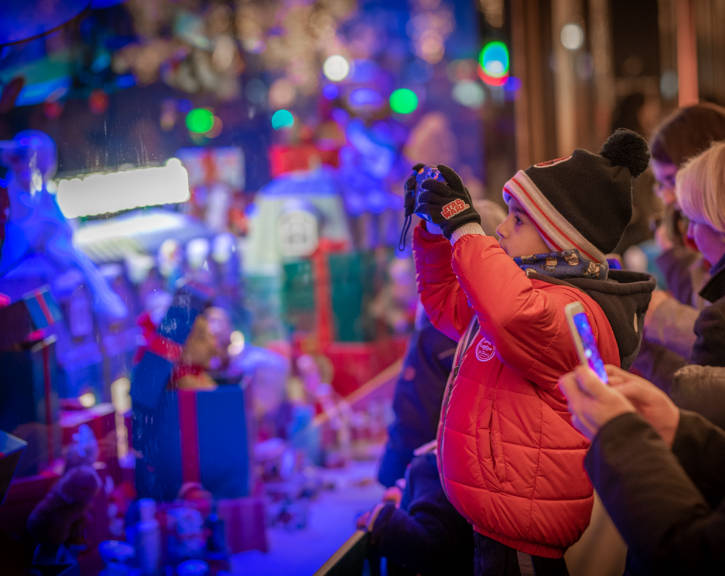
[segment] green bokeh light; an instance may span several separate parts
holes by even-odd
[[[210,110],[203,108],[197,108],[191,110],[187,115],[185,120],[188,130],[193,133],[202,134],[208,132],[212,129],[214,122],[214,115]]]
[[[396,113],[401,114],[409,114],[416,110],[418,106],[418,96],[411,90],[403,88],[394,91],[390,96],[389,100],[391,109]]]
[[[494,41],[486,44],[481,51],[479,57],[479,64],[486,74],[494,78],[501,78],[507,76],[509,72],[509,54],[507,46],[502,42],[498,41]]]

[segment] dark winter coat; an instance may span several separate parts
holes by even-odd
[[[695,412],[703,416],[712,423],[725,430],[725,367],[689,365],[682,368],[676,372],[668,394],[679,408]]]
[[[378,480],[385,486],[392,486],[400,478],[404,477],[406,468],[413,457],[413,453],[416,448],[435,439],[441,404],[447,378],[452,366],[456,343],[435,328],[425,314],[422,314],[414,332],[411,337],[401,373],[396,383],[393,400],[394,419],[388,430],[388,439],[378,472]]]
[[[441,486],[435,454],[429,453],[413,458],[406,474],[406,485],[401,508],[396,508],[392,503],[384,506],[376,518],[371,531],[371,543],[380,554],[397,565],[423,575],[473,574],[473,529],[448,501]]]
[[[725,366],[725,255],[712,269],[710,278],[700,292],[700,296],[712,303],[702,310],[695,323],[694,329],[696,338],[690,357],[690,363],[713,366]]]
[[[636,413],[629,413],[616,417],[604,425],[594,439],[585,460],[586,469],[605,507],[629,549],[627,574],[658,575],[681,574],[725,574],[725,432],[695,413],[681,411],[679,424],[672,448],[668,447],[655,430]]]
[[[699,294],[701,298],[712,303],[700,311],[694,322],[694,343],[689,354],[682,354],[682,350],[671,344],[683,340],[674,333],[678,330],[663,331],[657,342],[645,339],[638,357],[633,366],[635,370],[669,394],[677,371],[688,364],[688,355],[690,364],[709,366],[725,366],[725,256],[711,270],[711,276]],[[667,314],[669,310],[663,310],[660,316]],[[669,314],[675,314],[675,310],[670,310]],[[659,312],[663,305],[654,313]],[[678,318],[684,318],[681,313]],[[672,327],[677,323],[673,321]]]

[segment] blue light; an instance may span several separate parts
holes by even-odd
[[[328,84],[323,87],[323,94],[326,99],[333,100],[339,96],[339,87],[335,84]]]
[[[134,86],[136,83],[135,77],[131,74],[125,74],[127,75],[118,76],[116,79],[116,86],[120,88],[126,88]]]
[[[62,77],[46,81],[27,85],[20,91],[15,103],[18,106],[24,106],[37,104],[45,101],[49,96],[57,91],[59,93],[65,93],[70,86],[71,81],[69,77]]]
[[[357,88],[349,96],[348,101],[349,105],[356,108],[363,107],[378,107],[382,105],[384,101],[382,95],[373,89],[367,88]]]

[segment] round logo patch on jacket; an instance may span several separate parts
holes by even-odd
[[[494,357],[495,353],[495,346],[488,340],[483,336],[476,347],[476,359],[480,362],[488,362]]]

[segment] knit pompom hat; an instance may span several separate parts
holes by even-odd
[[[644,138],[631,130],[617,129],[605,142],[599,154],[578,148],[569,156],[536,164],[518,172],[503,187],[504,198],[514,197],[532,219],[545,242],[554,251],[577,249],[585,257],[604,264],[607,254],[614,249],[632,216],[632,180],[646,169],[649,161],[648,145]]]

